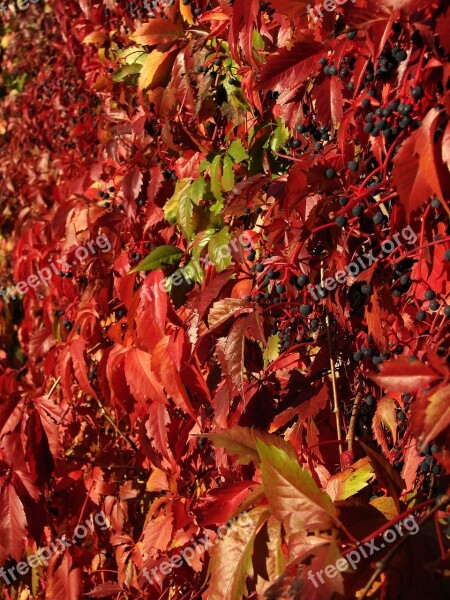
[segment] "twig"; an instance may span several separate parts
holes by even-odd
[[[138,449],[135,443],[124,433],[119,429],[110,416],[99,399],[97,397],[98,406],[99,404],[101,415],[102,413],[114,429],[131,447],[134,451],[138,452]]]
[[[54,382],[50,390],[47,395],[47,396],[49,399],[51,395],[56,388],[59,383],[61,379],[61,377],[58,377]]]
[[[362,593],[359,597],[359,600],[364,600],[373,584],[386,569],[390,560],[397,552],[401,545],[403,545],[410,535],[410,532],[406,532],[406,534],[392,547],[383,560],[378,562],[376,569],[366,585],[362,591]],[[442,507],[450,502],[450,497],[445,495],[444,495],[424,517],[419,524],[419,528],[437,512]]]
[[[330,360],[330,365],[332,385],[333,395],[333,411],[335,415],[337,432],[337,437],[339,441],[339,456],[341,456],[343,451],[342,446],[342,435],[340,423],[340,413],[338,396],[337,392],[336,377],[334,361],[331,341],[330,326],[330,320],[328,312],[325,317],[325,321],[327,330],[327,337],[329,350]],[[323,266],[321,269],[321,279],[323,282],[324,271]]]
[[[358,391],[355,397],[352,409],[351,417],[348,431],[346,439],[348,444],[348,450],[352,451],[355,434],[356,424],[360,405],[363,397],[362,392]]]

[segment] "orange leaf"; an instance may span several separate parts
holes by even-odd
[[[157,45],[175,41],[184,35],[183,27],[178,23],[171,22],[170,20],[161,18],[156,18],[138,28],[131,38],[138,43],[144,45]]]
[[[139,77],[138,88],[139,91],[149,88],[154,89],[164,84],[169,77],[176,54],[174,50],[167,52],[161,52],[157,50],[153,50],[147,57],[144,63]]]
[[[439,434],[450,426],[450,385],[441,388],[429,395],[423,395],[418,398],[414,404],[414,410],[411,421],[412,429],[416,436],[423,436],[423,445],[435,439]]]

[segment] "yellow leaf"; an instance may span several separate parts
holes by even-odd
[[[168,77],[169,73],[171,69],[174,57],[174,51],[162,52],[154,50],[146,58],[140,74],[138,86],[139,91],[149,88],[153,89],[162,85]]]
[[[335,475],[330,478],[326,488],[328,493],[334,502],[340,500],[344,500],[354,495],[368,485],[368,481],[375,473],[368,457],[364,457],[345,470]]]
[[[169,486],[166,474],[162,470],[155,468],[155,469],[150,476],[147,482],[146,487],[146,491],[153,492],[157,492],[169,489]]]
[[[192,12],[191,5],[190,4],[186,5],[183,2],[183,0],[179,0],[180,8],[180,12],[183,18],[189,25],[193,25],[194,24],[194,20]]]
[[[270,513],[267,506],[258,506],[244,516],[236,520],[223,537],[215,546],[211,554],[211,560],[209,570],[211,576],[208,596],[208,600],[240,600],[247,595],[247,589],[246,580],[248,576],[252,577],[254,573],[252,559],[255,537],[264,522],[268,519]]]
[[[103,32],[99,31],[94,31],[85,36],[85,37],[82,42],[82,43],[86,44],[93,43],[102,43],[107,39],[107,35]]]

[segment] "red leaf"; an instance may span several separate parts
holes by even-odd
[[[263,68],[258,86],[261,89],[270,89],[279,91],[288,87],[292,89],[298,87],[313,73],[317,72],[320,66],[319,59],[326,54],[323,45],[317,42],[298,43],[290,50],[283,49],[277,56],[272,56]]]
[[[343,106],[344,102],[343,93],[343,85],[340,79],[336,77],[324,77],[323,81],[319,84],[315,85],[312,95],[316,102],[316,108],[320,121],[327,124],[331,123],[336,128],[341,121],[343,116]]]
[[[374,437],[381,447],[385,455],[389,456],[389,448],[384,429],[389,430],[392,436],[393,442],[395,445],[397,436],[396,404],[393,398],[386,396],[378,400],[376,411],[373,419],[372,426]]]
[[[149,521],[143,532],[142,545],[145,552],[152,556],[156,555],[158,550],[165,551],[172,540],[173,534],[173,515],[169,514],[170,515],[161,515]]]
[[[307,14],[306,7],[312,3],[307,1],[301,0],[270,0],[271,7],[281,14],[293,19],[300,16],[304,16]]]
[[[253,31],[257,23],[258,17],[260,13],[260,0],[235,0],[233,7],[233,16],[230,24],[229,39],[230,49],[235,60],[240,62],[238,48],[241,48],[246,59],[250,65],[257,68],[257,63],[254,55],[253,46]]]
[[[412,212],[422,206],[433,194],[445,203],[438,168],[440,158],[438,154],[438,146],[434,141],[437,126],[440,113],[438,109],[431,109],[423,121],[421,127],[414,131],[400,147],[399,151],[394,159],[393,180],[398,192],[401,203],[404,207],[408,221]]]
[[[143,176],[140,169],[136,168],[125,176],[122,183],[122,187],[124,194],[125,198],[129,201],[134,201],[138,196],[142,188],[143,180]]]
[[[146,406],[146,401],[150,399],[155,401],[159,401],[163,404],[167,402],[162,386],[156,375],[152,370],[152,360],[149,354],[137,348],[133,348],[126,354],[124,366],[127,382],[134,397],[144,406]]]
[[[85,595],[89,597],[98,598],[103,597],[107,597],[118,594],[124,591],[122,587],[118,583],[106,582],[97,586],[91,591]]]
[[[26,527],[27,523],[23,505],[12,485],[8,484],[3,489],[0,496],[0,544],[5,548],[6,552],[18,562],[21,558],[25,548],[26,536]]]
[[[431,368],[417,360],[411,362],[405,357],[404,357],[381,364],[379,374],[369,374],[369,377],[375,381],[379,386],[391,393],[411,393],[434,382],[439,377]]]
[[[153,445],[157,452],[158,452],[170,462],[171,462],[168,446],[167,425],[171,422],[165,405],[160,402],[156,401],[151,403],[148,409],[148,414],[149,416],[146,422],[146,431],[149,438],[153,440]]]
[[[246,326],[244,319],[239,319],[233,326],[228,336],[219,340],[218,347],[220,346],[219,359],[231,393],[235,389],[243,398],[244,394],[244,357],[245,335]]]

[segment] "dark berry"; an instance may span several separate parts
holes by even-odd
[[[338,216],[335,221],[337,226],[341,227],[345,227],[347,223],[347,221],[346,217],[342,216]]]
[[[378,212],[374,215],[373,220],[374,224],[378,225],[379,224],[383,223],[384,220],[384,216],[382,212]]]
[[[430,468],[430,466],[425,460],[421,463],[420,464],[420,469],[425,473],[429,472]]]
[[[355,161],[350,161],[348,165],[349,170],[353,171],[354,173],[358,168],[358,163]]]
[[[418,310],[416,314],[416,320],[420,322],[424,321],[426,319],[426,315],[425,311],[421,310]]]
[[[376,130],[377,129],[381,131],[387,128],[388,126],[388,124],[386,120],[385,119],[381,119],[375,123]]]
[[[307,304],[303,304],[300,308],[300,313],[305,316],[307,316],[311,314],[312,310],[313,310],[311,305]]]
[[[328,168],[325,174],[328,180],[329,179],[334,179],[336,176],[336,172],[334,168]]]
[[[297,284],[299,287],[303,287],[309,283],[309,279],[306,275],[302,274],[297,279]]]
[[[407,54],[405,50],[401,49],[399,49],[396,53],[394,57],[397,62],[401,62],[405,60],[407,58]]]
[[[365,206],[363,205],[358,205],[352,208],[352,215],[356,217],[360,217],[364,214]]]
[[[441,204],[439,199],[436,197],[431,200],[431,206],[436,209],[438,209],[439,208]]]
[[[347,39],[351,41],[355,39],[357,36],[357,30],[354,29],[350,29],[346,34]]]
[[[432,300],[429,305],[429,309],[432,311],[437,311],[439,309],[439,305],[438,301],[434,300]]]
[[[420,85],[412,88],[411,93],[412,98],[416,101],[421,100],[419,99],[423,98],[424,94],[423,88]]]

